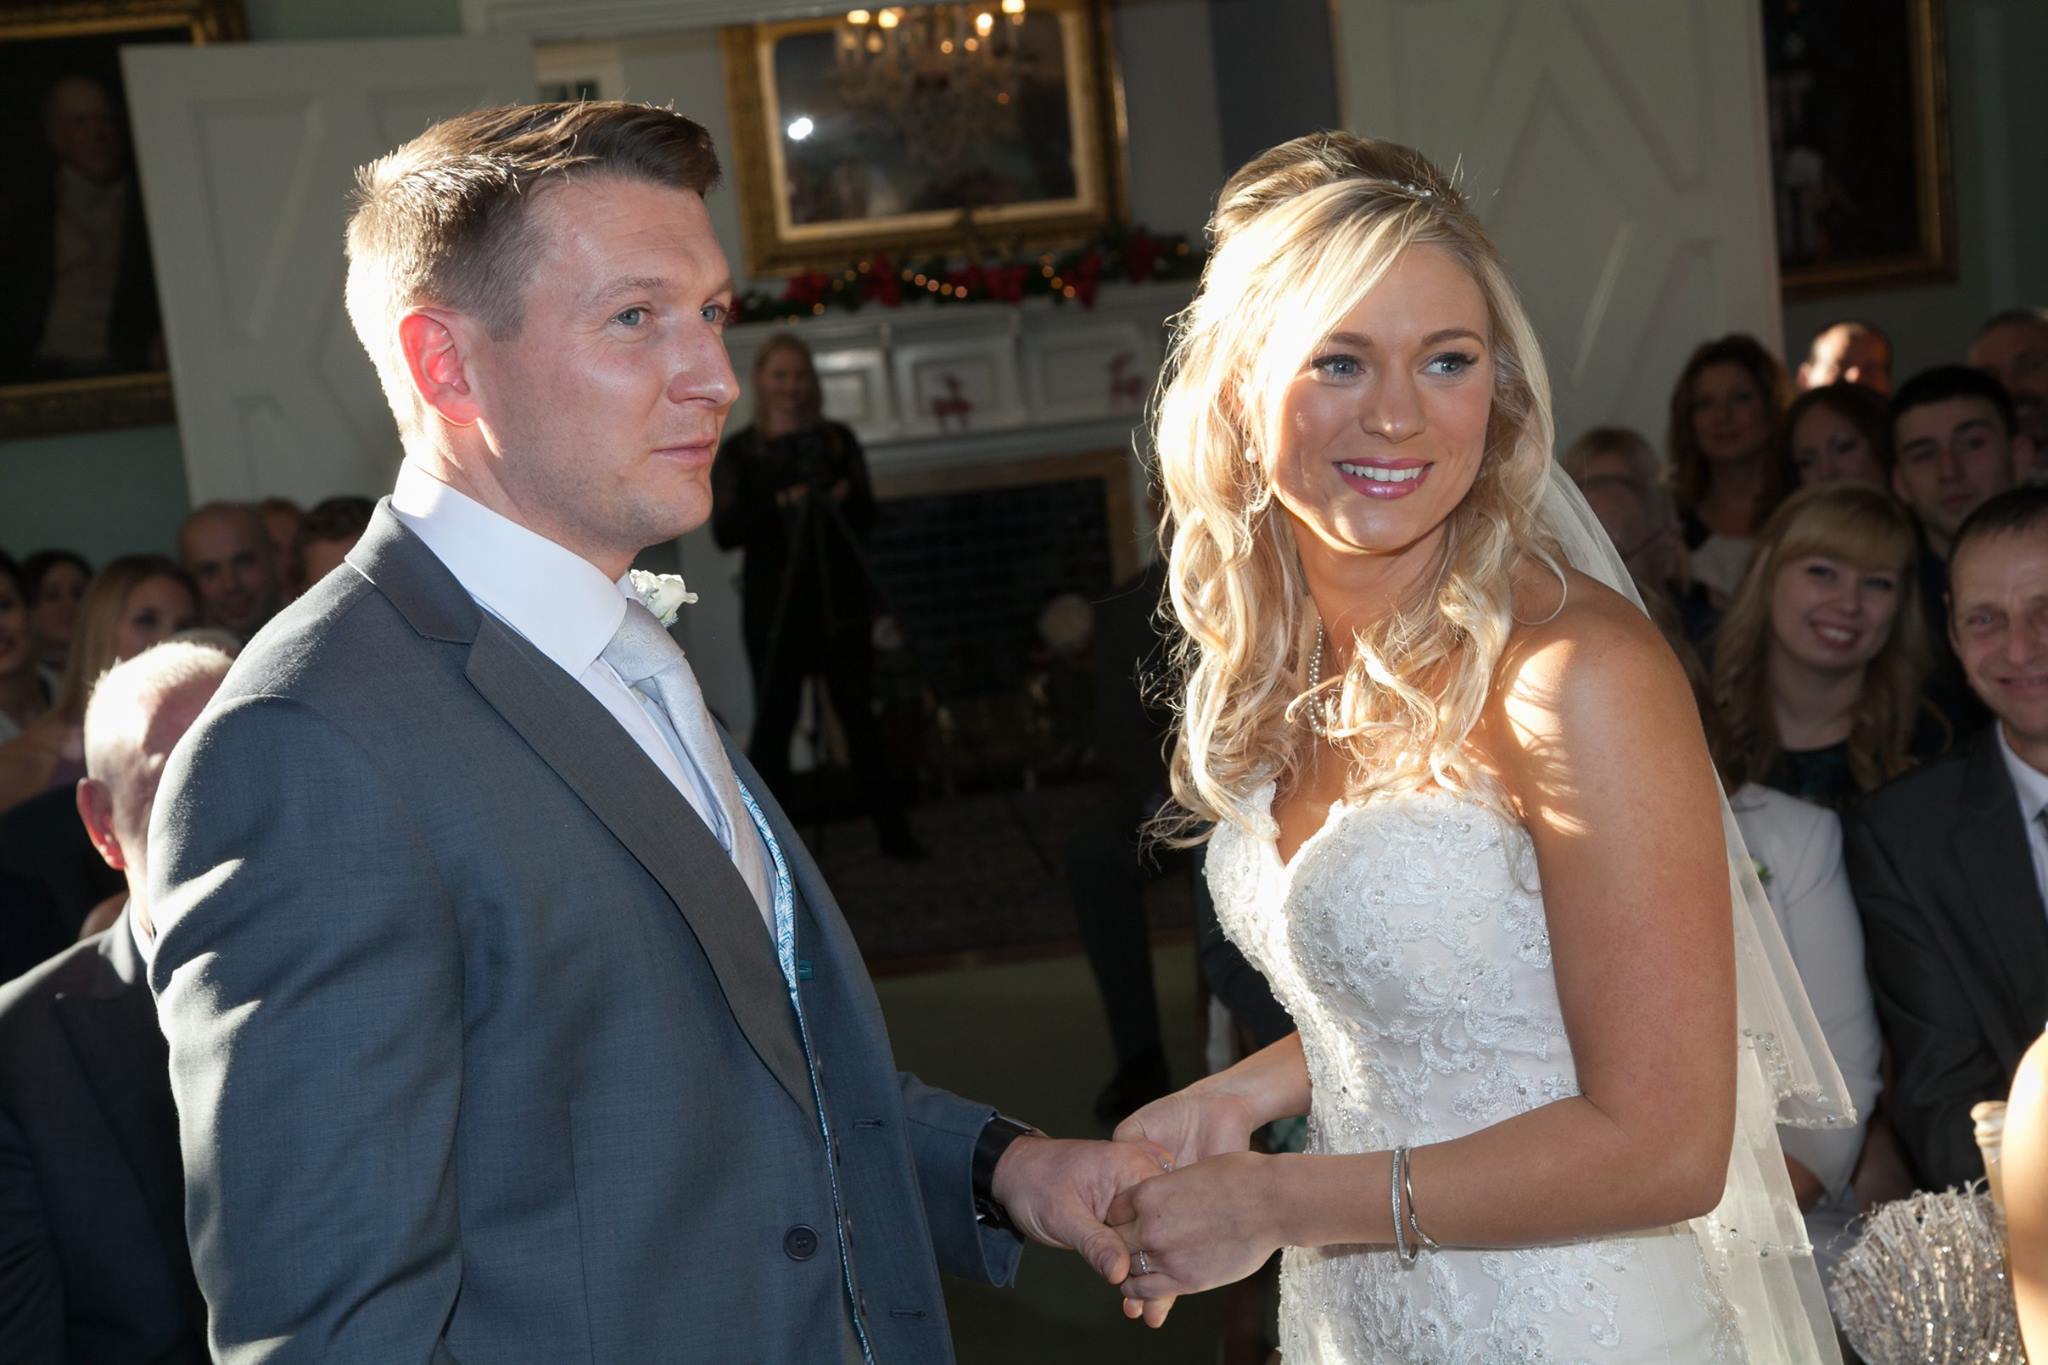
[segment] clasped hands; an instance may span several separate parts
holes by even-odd
[[[1245,1105],[1233,1095],[1196,1086],[1154,1102],[1125,1119],[1108,1143],[1022,1137],[1005,1152],[994,1173],[992,1193],[1024,1234],[1046,1245],[1075,1250],[1109,1283],[1121,1287],[1125,1316],[1161,1326],[1177,1296],[1234,1282],[1258,1270],[1280,1245],[1262,1175],[1271,1159],[1248,1151],[1253,1122]]]

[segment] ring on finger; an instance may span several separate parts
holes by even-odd
[[[1137,1274],[1142,1275],[1150,1275],[1153,1271],[1147,1252],[1139,1248],[1132,1253],[1132,1262]]]

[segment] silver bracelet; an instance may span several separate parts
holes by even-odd
[[[1419,1254],[1419,1250],[1408,1243],[1404,1227],[1403,1197],[1407,1154],[1407,1146],[1395,1146],[1391,1160],[1390,1189],[1395,1251],[1400,1262],[1412,1264]]]
[[[1415,1209],[1415,1200],[1412,1187],[1412,1154],[1405,1154],[1402,1166],[1403,1184],[1409,1229],[1419,1247],[1434,1252],[1443,1248],[1421,1228]]]

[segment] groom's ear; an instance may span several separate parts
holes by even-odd
[[[480,408],[464,342],[471,329],[462,315],[441,309],[417,308],[407,313],[399,322],[399,341],[411,380],[421,402],[452,426],[471,426],[479,418]]]

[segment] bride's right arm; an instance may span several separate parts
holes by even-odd
[[[1184,1166],[1220,1153],[1248,1150],[1251,1133],[1268,1122],[1308,1113],[1311,1090],[1299,1033],[1291,1034],[1224,1071],[1202,1079],[1133,1113],[1114,1132],[1117,1139],[1146,1138],[1172,1151],[1176,1166]]]

